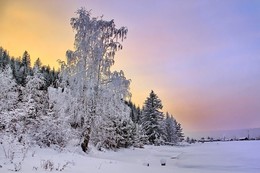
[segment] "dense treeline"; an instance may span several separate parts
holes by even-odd
[[[147,98],[142,109],[130,101],[126,102],[131,109],[130,116],[133,122],[141,126],[144,134],[146,135],[147,141],[150,144],[154,144],[158,145],[163,144],[168,144],[175,145],[184,140],[184,135],[182,129],[181,124],[177,122],[175,118],[167,112],[164,114],[161,110],[163,106],[162,105],[161,101],[158,97],[154,92],[155,91],[151,91],[150,95]]]
[[[43,89],[45,89],[45,90],[50,86],[57,88],[57,86],[59,71],[56,71],[53,67],[52,70],[48,64],[48,66],[42,65],[41,61],[38,57],[37,59],[33,65],[32,67],[31,60],[29,53],[26,50],[23,54],[22,57],[15,58],[10,56],[8,53],[8,51],[1,47],[0,48],[0,71],[2,71],[8,66],[11,68],[13,77],[15,78],[17,84],[24,86],[26,85],[26,80],[27,76],[32,76],[36,73],[34,72],[38,72],[42,73],[45,79],[46,84]]]
[[[127,27],[116,28],[113,20],[109,21],[105,21],[101,18],[92,18],[89,12],[84,9],[77,10],[77,16],[71,19],[71,24],[76,33],[75,38],[75,51],[69,50],[66,53],[66,61],[60,61],[61,71],[56,71],[48,66],[42,65],[39,57],[32,66],[29,53],[25,51],[21,58],[16,58],[10,57],[7,51],[0,47],[0,133],[5,134],[0,136],[0,141],[8,141],[12,142],[17,141],[24,144],[29,145],[37,144],[43,146],[57,145],[63,147],[69,145],[80,146],[85,153],[88,149],[90,143],[100,149],[104,148],[113,149],[132,146],[141,147],[145,144],[150,144],[159,145],[168,144],[175,145],[183,141],[184,137],[181,126],[169,113],[164,114],[162,111],[162,103],[158,96],[152,91],[146,99],[142,108],[137,107],[131,100],[131,94],[129,90],[130,82],[124,75],[123,71],[111,71],[111,67],[114,63],[114,57],[116,52],[123,48],[120,42],[126,38],[127,31]]]
[[[53,144],[61,146],[66,146],[67,141],[64,137],[63,127],[58,126],[65,123],[61,119],[66,117],[70,119],[69,124],[70,128],[79,130],[83,128],[82,121],[82,117],[78,118],[81,107],[76,108],[73,96],[63,91],[68,91],[68,86],[74,86],[66,79],[66,86],[62,85],[62,79],[59,71],[51,70],[49,66],[43,66],[39,57],[31,68],[30,56],[26,50],[21,59],[10,57],[6,50],[0,47],[0,74],[7,78],[2,78],[0,83],[1,85],[2,96],[0,99],[5,106],[1,106],[0,113],[2,116],[0,128],[2,132],[5,130],[15,132],[17,138],[21,139],[25,138],[16,131],[35,133],[33,140],[35,140],[37,144],[49,146]],[[118,103],[122,106],[127,105],[128,109],[125,116],[119,115],[106,117],[105,122],[111,121],[113,123],[109,125],[103,123],[102,128],[94,129],[101,132],[97,136],[93,135],[93,143],[99,147],[111,148],[115,148],[132,146],[141,147],[145,144],[153,144],[157,145],[166,144],[177,144],[184,139],[181,126],[173,117],[167,113],[165,115],[161,112],[162,106],[161,99],[152,91],[145,102],[143,107],[141,108],[132,103],[131,100]],[[8,125],[13,128],[18,125],[12,122],[22,121],[26,120],[27,124],[23,123],[17,126],[23,126],[23,130],[21,129],[9,130]],[[23,115],[19,117],[12,117],[10,123],[5,123],[4,117],[13,115],[18,113]],[[6,79],[13,80],[9,84],[3,85]],[[68,116],[70,109],[73,110],[73,117]],[[67,133],[68,136],[76,134]],[[64,97],[70,98],[64,101]],[[64,111],[68,111],[65,115]],[[10,100],[4,100],[8,98]]]

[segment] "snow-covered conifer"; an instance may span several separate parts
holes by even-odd
[[[176,127],[177,126],[176,121],[172,116],[171,117],[167,111],[166,116],[166,117],[164,121],[165,121],[165,141],[169,143],[173,143],[176,144],[178,140],[177,132]]]
[[[11,67],[7,65],[3,71],[0,71],[0,112],[4,110],[13,110],[17,102],[18,97],[17,90],[17,85],[14,79],[13,78]]]
[[[161,112],[162,106],[163,108],[161,101],[158,97],[154,92],[152,90],[149,96],[146,100],[144,106],[142,117],[142,125],[145,131],[145,133],[148,137],[148,139],[151,144],[154,144],[159,145],[162,141],[163,143],[163,129],[162,125],[163,121],[163,113]]]
[[[176,133],[178,138],[178,142],[182,142],[184,139],[184,134],[180,123],[177,123],[176,128]]]

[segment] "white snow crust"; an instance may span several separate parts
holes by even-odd
[[[30,173],[37,172],[45,172],[88,173],[123,173],[139,173],[208,173],[260,173],[260,141],[237,141],[235,142],[224,142],[200,143],[184,146],[147,146],[143,149],[136,148],[122,149],[115,151],[98,151],[94,148],[87,154],[82,152],[80,148],[67,148],[62,150],[50,148],[43,148],[35,147],[31,148],[26,152],[24,160],[22,162],[22,153],[15,153],[13,163],[10,163],[10,159],[6,159],[4,151],[11,150],[13,149],[0,143],[0,173],[10,172],[14,169],[14,165],[21,162],[21,168],[20,172]],[[43,168],[44,164],[49,160],[53,165],[53,170],[47,170]],[[166,166],[161,166],[161,160],[166,161]]]

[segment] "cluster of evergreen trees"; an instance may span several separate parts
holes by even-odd
[[[10,56],[8,53],[8,51],[1,47],[0,48],[0,71],[3,71],[6,67],[10,67],[12,71],[12,74],[17,83],[18,84],[24,86],[26,85],[26,79],[28,76],[32,76],[34,75],[36,71],[42,73],[44,78],[45,78],[45,84],[44,89],[46,89],[50,86],[57,87],[57,86],[59,71],[55,71],[55,68],[51,69],[49,65],[48,66],[42,65],[41,60],[38,58],[35,62],[33,66],[31,64],[31,59],[29,54],[26,50],[23,54],[22,57],[15,58]]]
[[[32,68],[30,56],[26,50],[21,58],[14,58],[9,56],[6,50],[0,47],[0,133],[8,135],[1,135],[0,140],[6,140],[5,136],[12,136],[12,140],[17,139],[19,142],[49,146],[53,144],[63,147],[74,142],[75,145],[80,145],[83,151],[87,151],[90,143],[99,148],[116,148],[133,146],[137,147],[141,147],[145,144],[153,144],[157,145],[166,144],[177,144],[183,140],[183,135],[181,125],[171,116],[167,112],[165,116],[161,111],[162,107],[161,101],[156,94],[152,91],[146,101],[142,109],[135,106],[130,100],[131,94],[129,90],[130,81],[124,75],[123,71],[111,71],[111,67],[114,63],[114,57],[116,52],[123,48],[120,42],[126,38],[127,31],[127,27],[116,28],[113,20],[109,21],[105,21],[101,18],[92,18],[89,12],[84,9],[77,10],[77,17],[71,19],[72,28],[76,31],[75,40],[75,51],[68,50],[66,54],[67,58],[66,62],[60,61],[61,67],[60,71],[51,70],[49,66],[44,66],[38,57]]]
[[[56,117],[49,103],[48,87],[58,87],[59,76],[59,72],[50,69],[50,67],[42,65],[39,57],[31,68],[31,63],[30,56],[26,50],[22,57],[16,58],[10,56],[7,51],[0,47],[0,134],[1,132],[0,142],[4,141],[8,141],[12,143],[16,140],[23,144],[36,143],[40,145],[43,144],[48,146],[51,144],[62,144],[56,140],[60,139],[58,135],[53,135],[58,132],[52,129],[57,126]],[[10,137],[7,140],[6,137]]]
[[[132,121],[140,126],[141,126],[143,133],[146,135],[148,144],[153,144],[157,145],[164,144],[178,144],[178,143],[183,141],[184,139],[184,135],[182,131],[181,124],[176,121],[173,116],[168,114],[168,112],[164,115],[165,114],[161,111],[163,107],[163,106],[160,99],[159,98],[154,92],[155,91],[151,91],[151,92],[147,98],[142,109],[139,109],[141,108],[135,106],[131,101],[127,103],[131,109],[130,118],[131,116]]]

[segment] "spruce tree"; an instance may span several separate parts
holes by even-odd
[[[131,101],[127,101],[125,102],[129,107],[131,109],[130,116],[132,120],[135,124],[140,124],[141,112],[140,108],[138,107],[130,100]]]
[[[184,134],[182,130],[181,124],[179,123],[177,123],[176,127],[177,141],[178,142],[182,142],[184,139]]]
[[[31,75],[31,67],[30,69],[31,63],[30,56],[28,52],[26,51],[25,51],[22,57],[22,65],[24,68],[24,72],[25,76]]]
[[[34,71],[39,71],[41,68],[42,64],[40,58],[36,58],[38,59],[36,60],[33,67]]]
[[[142,120],[142,125],[145,131],[145,133],[148,137],[148,142],[149,140],[150,144],[154,144],[158,145],[162,142],[163,136],[162,122],[163,120],[163,114],[161,111],[161,110],[163,107],[161,101],[158,97],[154,92],[152,90],[148,98],[146,99],[143,111]]]
[[[19,79],[20,85],[21,83],[24,87],[26,84],[26,80],[27,76],[32,75],[32,71],[30,67],[31,65],[30,56],[28,52],[26,51],[25,51],[22,57],[21,64],[21,68],[19,70]]]
[[[172,116],[171,117],[167,111],[165,121],[165,141],[169,143],[177,143],[177,139],[176,126],[176,122]]]
[[[9,63],[10,59],[9,55],[8,55],[7,51],[0,47],[0,70],[3,71],[4,71],[4,70]]]

